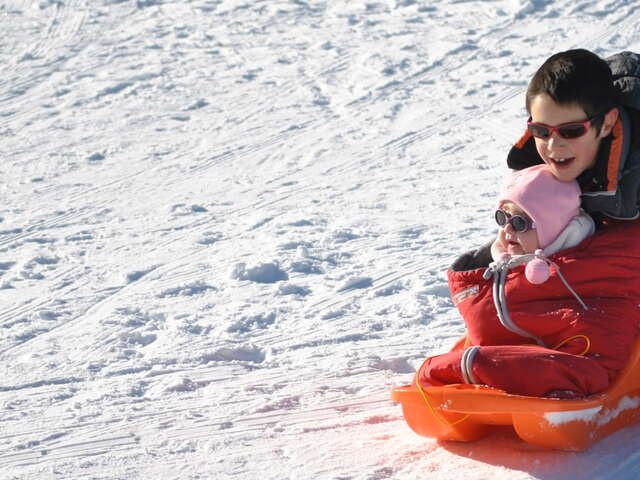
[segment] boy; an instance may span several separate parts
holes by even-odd
[[[636,87],[640,73],[640,56],[629,52],[624,52],[611,57],[606,61],[589,51],[578,49],[555,54],[545,61],[530,81],[526,95],[526,108],[530,116],[525,134],[509,152],[507,162],[510,168],[517,170],[545,162],[560,181],[577,180],[582,191],[582,207],[599,221],[607,218],[633,220],[639,217],[640,187],[640,111],[618,104],[626,94],[626,103],[640,103],[640,87]],[[615,84],[612,69],[616,75]]]
[[[557,179],[545,164],[512,173],[499,199],[495,218],[500,228],[492,247],[493,263],[478,264],[478,256],[473,252],[461,256],[448,271],[449,286],[453,300],[467,326],[466,348],[427,358],[415,377],[422,386],[462,383],[487,384],[514,394],[563,398],[579,398],[603,391],[627,361],[639,327],[640,280],[636,272],[640,269],[640,243],[634,240],[640,229],[640,224],[628,221],[593,236],[594,226],[590,217],[580,210],[580,190],[576,181],[564,182]],[[551,262],[554,271],[540,271]]]

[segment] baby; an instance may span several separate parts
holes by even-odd
[[[467,329],[465,346],[448,353],[428,358],[418,371],[416,379],[422,386],[461,383],[486,384],[514,394],[563,398],[579,398],[603,391],[627,360],[638,329],[637,299],[640,295],[640,284],[637,273],[640,266],[640,247],[630,240],[638,236],[627,230],[639,228],[633,224],[609,230],[606,236],[594,233],[594,221],[580,209],[580,189],[576,181],[560,182],[545,164],[514,172],[508,179],[499,198],[495,219],[500,229],[491,247],[491,261],[474,251],[461,256],[447,273],[453,301],[464,319]]]
[[[499,227],[498,235],[490,250],[494,262],[521,255],[534,253],[540,249],[547,256],[567,248],[577,245],[594,232],[595,225],[591,217],[580,209],[580,187],[575,180],[567,182],[559,181],[545,164],[512,173],[507,179],[498,202],[498,208],[495,213],[495,219]],[[535,260],[527,265],[526,272],[527,278],[533,283],[541,283],[546,280],[548,272],[543,262]]]

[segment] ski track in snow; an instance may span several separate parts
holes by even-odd
[[[567,4],[533,0],[447,1],[435,4],[413,0],[368,1],[234,0],[9,0],[0,5],[0,180],[0,366],[0,471],[9,478],[144,478],[515,479],[631,478],[640,465],[636,446],[640,425],[625,429],[580,455],[546,451],[524,444],[506,431],[472,444],[442,444],[413,435],[388,397],[391,386],[407,383],[425,356],[447,350],[463,331],[449,297],[444,272],[454,256],[492,237],[490,217],[509,146],[522,132],[525,82],[552,51],[586,46],[604,56],[622,50],[640,50],[640,4],[633,1],[578,1]]]

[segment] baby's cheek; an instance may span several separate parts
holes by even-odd
[[[526,232],[520,236],[520,242],[522,246],[525,253],[534,253],[539,247],[539,243],[537,234],[535,230],[531,230]]]

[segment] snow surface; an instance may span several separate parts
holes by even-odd
[[[545,419],[551,424],[555,426],[558,426],[568,422],[576,421],[577,420],[587,422],[592,422],[603,408],[604,407],[596,407],[587,409],[567,411],[549,412],[544,414]],[[637,407],[637,405],[634,407],[628,406],[616,411],[614,415],[604,415],[602,419],[606,420],[602,423],[605,424],[612,419],[616,417],[624,410]],[[628,397],[624,397],[621,404],[625,404]]]
[[[601,411],[603,407],[596,407],[588,409],[568,411],[550,412],[544,414],[545,419],[551,424],[556,426],[577,420],[588,422],[592,422],[600,426],[605,425],[625,411],[631,409],[637,409],[640,404],[640,397],[634,397],[624,396],[619,401],[618,405],[614,409]]]
[[[625,49],[640,50],[640,2],[620,0],[461,0],[180,0],[3,0],[0,4],[0,252],[0,476],[4,479],[510,479],[632,479],[640,467],[640,426],[624,429],[582,454],[548,451],[523,443],[507,431],[471,444],[440,443],[414,435],[389,397],[390,387],[407,383],[425,356],[447,350],[464,330],[448,294],[444,271],[456,255],[489,239],[495,233],[491,214],[509,147],[520,135],[526,117],[523,107],[527,80],[546,56],[563,49],[586,46],[604,56]]]

